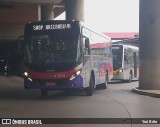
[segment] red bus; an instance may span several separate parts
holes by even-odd
[[[41,89],[41,95],[43,96],[47,95],[48,91],[55,90],[81,89],[85,90],[86,95],[92,96],[93,89],[94,87],[106,89],[109,82],[113,76],[112,57],[111,38],[101,34],[97,33],[86,27],[82,22],[78,21],[56,20],[50,21],[40,21],[28,23],[25,26],[24,40],[25,42],[25,60],[24,87],[27,89]]]

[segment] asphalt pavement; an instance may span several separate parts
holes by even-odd
[[[33,126],[65,127],[160,127],[160,120],[159,122],[160,114],[160,98],[155,97],[141,94],[135,93],[134,89],[138,88],[138,81],[134,81],[131,83],[118,82],[114,82],[110,83],[107,89],[103,90],[94,90],[93,96],[85,96],[83,90],[79,91],[75,90],[67,94],[62,91],[53,91],[49,92],[48,96],[43,99],[40,95],[40,90],[32,90],[26,91],[23,87],[23,78],[15,76],[0,76],[0,118],[10,118],[14,119],[18,118],[23,119],[27,118],[38,119],[36,118],[45,119],[49,118],[53,123],[58,117],[62,123],[55,124],[48,124],[36,125]],[[80,123],[76,122],[75,118],[80,118]],[[23,125],[15,125],[9,125],[12,126],[22,126]],[[24,125],[23,126],[32,126],[34,125]],[[68,118],[62,121],[62,118]],[[84,117],[86,121],[82,121]],[[66,124],[68,120],[70,123]],[[89,120],[88,124],[86,120]],[[2,126],[8,126],[7,124]],[[124,123],[122,124],[122,120]],[[155,123],[157,120],[157,124]],[[132,121],[132,123],[129,122]]]

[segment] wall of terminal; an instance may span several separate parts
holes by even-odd
[[[5,7],[1,7],[0,10],[0,24],[14,24],[18,25],[19,24],[23,25],[27,22],[38,20],[38,5],[30,4],[12,4],[14,5],[10,5],[8,8],[7,5],[5,9]]]
[[[18,4],[14,3],[16,4],[7,4],[2,6],[2,3],[0,6],[0,39],[13,39],[17,38],[23,34],[24,32],[24,25],[26,22],[37,21],[39,17],[38,18],[39,14],[38,14],[39,12],[38,5],[34,4]]]

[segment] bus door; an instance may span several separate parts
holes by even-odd
[[[91,66],[90,53],[90,43],[88,38],[84,36],[83,37],[82,41],[83,39],[83,65],[82,72],[84,79],[84,87],[88,87],[90,79]]]

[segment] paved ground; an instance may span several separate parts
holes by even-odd
[[[40,91],[38,90],[25,91],[23,87],[23,79],[19,77],[13,76],[8,77],[0,76],[0,117],[3,118],[130,118],[160,118],[160,99],[148,96],[140,95],[132,92],[132,89],[138,87],[138,82],[136,81],[129,83],[114,82],[108,85],[108,89],[104,90],[95,90],[92,96],[85,96],[83,91],[74,91],[65,95],[63,91],[59,91],[49,92],[48,97],[44,98],[40,97]],[[95,125],[89,124],[52,124],[50,125],[43,125],[41,126],[62,127],[160,127],[160,125],[156,124],[133,124],[135,125],[128,124],[93,124]],[[17,125],[11,125],[14,126],[19,126]],[[116,119],[114,119],[116,123]]]

